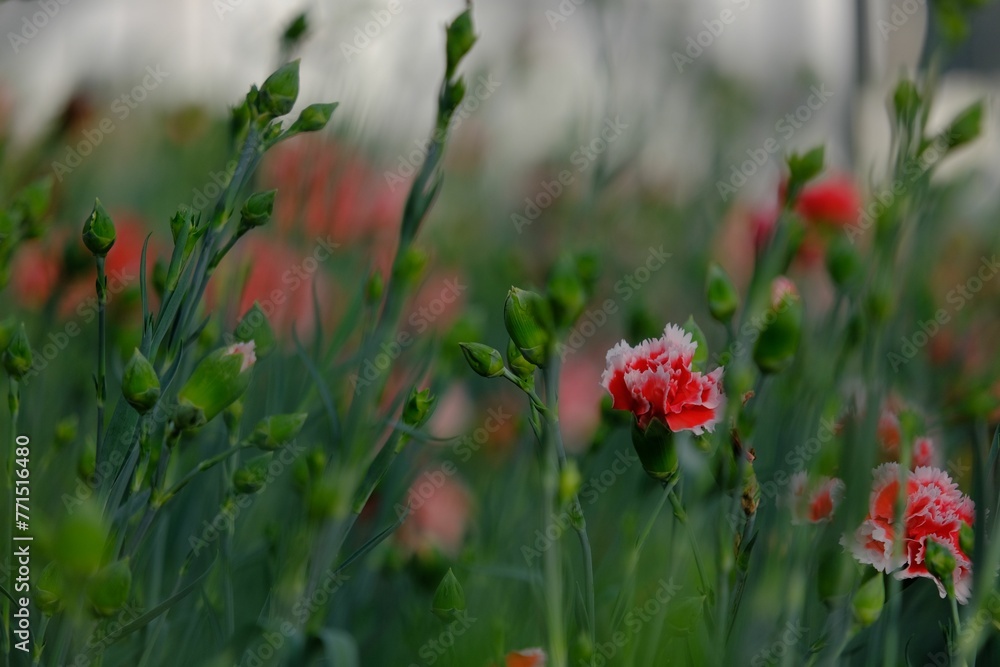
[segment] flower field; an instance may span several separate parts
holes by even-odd
[[[477,114],[518,80],[492,77],[475,54],[496,47],[478,6],[457,9],[435,34],[433,107],[413,106],[423,134],[403,149],[360,137],[369,99],[322,99],[309,61],[312,14],[298,14],[272,38],[281,60],[220,112],[207,103],[142,108],[175,75],[152,66],[135,70],[141,83],[121,98],[90,90],[72,96],[42,134],[18,137],[0,98],[0,387],[8,399],[0,414],[0,664],[87,667],[377,666],[520,667],[707,665],[983,666],[1000,664],[1000,360],[991,342],[1000,329],[998,201],[989,168],[961,161],[996,134],[996,111],[987,95],[955,108],[945,105],[948,65],[985,2],[950,0],[925,8],[935,37],[914,67],[900,69],[877,95],[886,154],[870,161],[835,137],[813,142],[807,126],[845,93],[805,74],[762,135],[747,81],[710,73],[679,89],[705,110],[707,150],[668,178],[639,157],[653,131],[611,104],[511,178],[503,161],[541,139],[490,134]],[[682,73],[731,33],[749,2],[734,2],[663,62]],[[393,39],[392,22],[406,4],[390,3],[341,53],[348,62]],[[552,34],[590,9],[573,0],[546,14]],[[14,54],[33,40],[19,27]],[[394,108],[410,104],[400,87]]]

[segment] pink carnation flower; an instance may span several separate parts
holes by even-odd
[[[725,398],[721,390],[722,366],[706,375],[692,369],[692,360],[697,346],[690,334],[672,323],[665,328],[662,338],[646,340],[633,348],[623,340],[607,353],[606,368],[602,376],[602,384],[613,398],[613,408],[631,411],[636,417],[641,428],[645,429],[653,419],[658,419],[672,431],[691,430],[696,435],[712,431],[722,417]]]
[[[942,598],[947,595],[944,586],[928,572],[925,562],[926,539],[930,538],[949,549],[955,557],[956,567],[953,573],[956,600],[967,604],[971,588],[971,560],[962,550],[960,544],[960,530],[963,524],[973,525],[975,503],[958,489],[947,473],[937,468],[921,467],[906,475],[906,499],[903,542],[898,554],[894,521],[894,509],[899,491],[900,469],[898,463],[886,463],[875,468],[868,515],[851,539],[845,534],[840,542],[860,563],[872,565],[881,572],[894,572],[898,579],[925,577],[935,580]]]

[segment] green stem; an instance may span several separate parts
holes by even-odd
[[[708,594],[710,590],[703,567],[699,549],[693,533],[687,519],[687,516],[680,499],[675,490],[671,488],[668,493],[669,498],[675,515],[683,527],[689,541],[698,573],[702,589],[703,594]]]
[[[105,257],[99,255],[96,259],[97,271],[97,280],[96,284],[98,304],[98,362],[96,388],[97,394],[97,426],[96,449],[96,461],[102,461],[101,455],[104,433],[104,415],[106,396],[106,317],[107,295],[107,280],[105,270]]]
[[[13,581],[13,572],[11,554],[11,539],[13,516],[15,505],[13,478],[17,424],[19,416],[20,396],[19,386],[16,378],[9,376],[9,386],[8,405],[11,417],[10,426],[10,441],[4,475],[3,483],[7,487],[5,513],[0,522],[3,527],[3,539],[2,543],[4,551],[3,563],[6,573],[8,583]],[[11,648],[9,631],[10,625],[10,602],[6,596],[0,596],[3,629],[1,634],[3,654],[8,655]]]
[[[161,447],[160,455],[154,477],[150,497],[138,526],[132,536],[125,551],[126,556],[133,556],[152,521],[155,513],[158,508],[157,501],[160,495],[161,488],[165,480],[171,455],[174,447],[180,440],[180,433],[174,430],[172,425],[168,424]]]
[[[201,473],[210,469],[227,458],[236,454],[243,450],[254,448],[254,446],[245,444],[232,448],[228,449],[200,463],[173,486],[157,498],[151,498],[155,511],[163,506]]]

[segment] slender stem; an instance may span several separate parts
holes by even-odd
[[[96,285],[98,305],[98,344],[97,393],[97,426],[96,449],[96,461],[102,461],[101,452],[103,444],[104,428],[104,414],[106,395],[106,316],[107,294],[107,280],[105,270],[105,256],[97,256],[96,260],[97,270],[97,280]]]
[[[149,500],[139,524],[132,536],[125,551],[126,555],[133,556],[152,521],[155,513],[158,508],[157,501],[160,494],[160,490],[164,482],[174,446],[180,440],[180,434],[174,430],[172,424],[168,424],[161,447],[160,455],[154,476],[151,493]]]
[[[10,426],[10,441],[4,475],[4,485],[7,487],[5,513],[0,522],[3,527],[3,565],[9,582],[13,580],[13,571],[11,554],[12,536],[15,503],[13,479],[17,425],[19,415],[20,397],[19,385],[16,378],[9,376],[9,385],[8,404],[11,417]],[[10,602],[6,596],[0,596],[1,603],[3,632],[1,633],[3,654],[8,654],[11,648],[9,631],[10,625]]]
[[[687,520],[687,516],[680,499],[677,495],[675,489],[670,489],[668,495],[675,515],[684,528],[690,544],[697,569],[703,593],[708,593],[710,589],[707,582],[698,546],[690,526]]]
[[[663,492],[660,499],[638,539],[634,548],[634,552],[638,555],[649,536],[663,508],[678,482],[680,478],[675,476],[672,480],[663,483]]]
[[[229,457],[234,455],[243,450],[252,448],[255,446],[243,444],[226,450],[201,462],[173,486],[162,494],[157,498],[153,498],[154,509],[158,509],[163,506],[201,473],[208,470]]]

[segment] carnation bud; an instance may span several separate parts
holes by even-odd
[[[90,482],[94,477],[96,470],[96,446],[92,440],[88,440],[77,458],[76,471],[80,479],[86,482]]]
[[[694,320],[693,316],[689,316],[688,320],[682,325],[682,329],[691,335],[692,341],[697,345],[692,360],[692,367],[696,369],[702,369],[708,360],[708,346],[704,333]]]
[[[256,359],[254,341],[244,343],[237,343],[211,353],[197,365],[190,377],[178,393],[180,425],[187,428],[196,427],[208,422],[229,405],[241,397],[248,387]]]
[[[865,627],[874,623],[880,617],[885,601],[885,594],[883,576],[879,571],[873,576],[861,585],[852,599],[852,608],[854,617],[861,626]]]
[[[792,362],[797,350],[801,333],[803,310],[801,300],[792,283],[783,277],[778,277],[772,284],[772,300],[770,311],[764,316],[763,327],[754,347],[754,361],[763,373],[777,373],[788,367]]]
[[[429,419],[432,413],[437,399],[431,393],[429,389],[424,389],[419,391],[414,387],[403,409],[402,417],[404,424],[413,428],[419,428]]]
[[[901,125],[908,127],[912,126],[922,103],[920,94],[914,82],[904,78],[900,80],[895,89],[893,95],[893,109],[897,122]]]
[[[236,491],[241,494],[252,494],[258,492],[266,485],[268,464],[268,456],[262,456],[252,461],[235,471],[233,475],[233,484]]]
[[[380,271],[376,271],[371,274],[365,286],[365,298],[368,304],[376,304],[380,302],[384,291],[384,280]]]
[[[338,106],[336,102],[326,104],[312,104],[303,109],[298,118],[291,126],[288,131],[289,134],[293,134],[318,131],[323,129],[327,124],[335,108]]]
[[[255,193],[247,199],[241,210],[241,218],[237,234],[242,234],[256,227],[266,225],[272,215],[277,189]]]
[[[504,322],[510,338],[528,361],[535,365],[545,367],[553,340],[553,325],[549,304],[537,293],[512,287],[509,292],[504,306]]]
[[[273,117],[280,117],[290,112],[294,106],[299,90],[299,60],[295,60],[282,66],[269,76],[261,86],[257,96],[257,105],[261,113]]]
[[[478,343],[464,343],[458,343],[470,367],[478,374],[483,377],[490,378],[497,377],[503,374],[504,370],[503,359],[500,352],[489,346]]]
[[[981,130],[983,111],[983,102],[980,100],[966,108],[959,113],[944,132],[944,136],[949,151],[959,147],[972,141],[979,136]]]
[[[115,243],[116,235],[114,224],[98,198],[90,215],[85,222],[82,234],[84,244],[91,253],[99,257],[104,257]]]
[[[258,422],[248,440],[252,444],[262,449],[270,451],[278,449],[288,444],[298,436],[308,416],[307,413],[292,413],[294,414],[275,415],[267,417]]]
[[[971,557],[974,553],[975,536],[973,528],[967,523],[963,522],[959,531],[959,544],[961,549],[964,554]]]
[[[787,157],[787,164],[790,172],[787,185],[786,196],[786,202],[794,202],[802,188],[811,180],[820,174],[823,168],[825,156],[825,147],[821,145],[801,155],[794,153]]]
[[[657,419],[653,419],[645,430],[640,427],[637,420],[633,418],[631,435],[633,446],[646,472],[654,479],[661,482],[668,482],[677,475],[679,464],[673,433],[661,422]]]
[[[458,614],[466,609],[465,592],[450,567],[437,588],[433,598],[431,611],[445,622],[454,621]]]
[[[56,423],[54,431],[54,444],[57,449],[60,449],[66,445],[74,441],[77,437],[79,420],[76,415],[71,415],[60,420]]]
[[[924,563],[929,573],[941,581],[949,595],[954,595],[954,582],[953,575],[956,565],[956,560],[953,553],[946,547],[931,538],[926,538],[925,543]]]
[[[576,462],[572,459],[568,459],[560,471],[558,489],[558,495],[561,506],[569,502],[574,498],[581,488],[583,479]]]
[[[99,617],[109,617],[122,608],[128,600],[132,581],[132,574],[127,560],[121,560],[106,566],[93,575],[87,585],[86,595],[93,611]]]
[[[839,235],[830,244],[826,252],[826,266],[833,283],[841,288],[845,287],[861,274],[863,268],[861,259],[853,244],[845,235]]]
[[[533,382],[535,372],[537,367],[526,359],[517,347],[510,339],[507,346],[507,364],[512,373],[521,380],[527,383]]]
[[[17,332],[8,344],[2,355],[2,361],[5,371],[13,378],[19,380],[30,370],[33,361],[31,349],[23,322],[18,327]]]
[[[455,19],[446,29],[446,79],[451,79],[458,64],[474,45],[477,39],[474,30],[471,15],[471,10],[466,10]]]
[[[98,570],[101,564],[107,533],[100,511],[95,502],[88,502],[67,517],[60,528],[56,533],[54,551],[61,570],[69,576],[88,576]]]
[[[235,331],[236,340],[247,343],[252,341],[255,345],[254,349],[257,356],[264,359],[275,349],[277,342],[275,334],[267,316],[256,300],[252,306],[240,320]]]
[[[713,318],[724,324],[730,321],[739,305],[739,296],[729,277],[718,263],[710,262],[706,283],[706,292],[709,310]]]
[[[415,285],[419,280],[427,263],[427,255],[419,249],[411,246],[406,250],[393,267],[393,278],[400,281],[401,285],[410,286]]]
[[[140,414],[145,414],[155,406],[160,396],[161,390],[159,379],[153,367],[138,349],[134,349],[134,353],[125,367],[122,382],[122,391],[125,398],[132,407]]]
[[[41,612],[50,617],[60,612],[64,608],[65,588],[65,583],[55,563],[51,563],[43,569],[34,585],[34,600]]]

